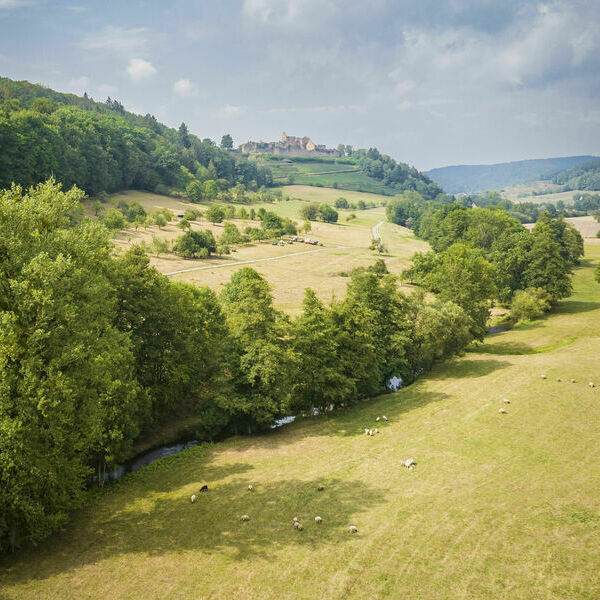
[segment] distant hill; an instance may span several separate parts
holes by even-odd
[[[587,155],[546,159],[537,159],[487,165],[462,165],[436,168],[424,173],[441,186],[448,193],[472,193],[502,188],[511,185],[544,179],[548,179],[559,172],[589,162],[597,157]]]
[[[552,177],[552,182],[563,187],[565,191],[572,190],[600,190],[600,158],[597,158],[583,164],[562,171]]]

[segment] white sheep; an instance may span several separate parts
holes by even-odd
[[[251,484],[249,484],[248,487],[248,491],[253,491],[254,489],[253,485]]]
[[[353,534],[358,532],[357,526],[351,525],[348,529],[350,533],[352,533]]]
[[[506,414],[507,413],[506,409],[502,408],[497,411],[502,414]]]
[[[379,422],[380,418],[381,417],[376,417],[375,421],[376,419],[376,422]]]
[[[364,432],[366,435],[369,435],[369,430],[370,429],[366,428],[365,427]]]
[[[322,518],[320,516],[316,516],[315,518],[315,522],[318,524],[320,524],[322,522]]]
[[[576,383],[576,380],[572,378],[570,380],[571,383]]]
[[[195,494],[192,494],[191,499],[191,503],[194,503],[196,501],[197,497]]]
[[[557,382],[561,382],[562,380],[559,376],[556,380]]]
[[[373,436],[373,430],[369,430],[369,431],[368,435],[371,436]]]
[[[294,524],[298,522],[299,522],[299,518],[298,517],[294,517],[292,523]]]
[[[302,531],[303,529],[303,528],[302,524],[298,521],[296,521],[295,523],[294,521],[294,526],[297,530]]]
[[[375,428],[374,431],[375,434],[378,434],[379,432],[378,428]]]
[[[240,520],[246,522],[250,520],[250,519],[249,515],[245,514],[240,517]]]
[[[404,463],[404,464],[408,469],[416,464],[414,460],[415,459],[409,458]]]
[[[594,382],[591,382],[591,380],[588,384],[590,388],[594,388],[595,386]]]
[[[384,421],[388,421],[388,419],[385,415],[383,416],[382,417],[382,418]]]
[[[506,404],[510,404],[510,400],[506,398],[504,398],[503,401]]]
[[[544,374],[542,374],[541,377],[543,379],[547,379],[547,376]]]

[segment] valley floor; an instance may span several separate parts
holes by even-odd
[[[0,596],[3,600],[112,598],[311,599],[393,598],[454,599],[591,599],[600,597],[600,327],[600,289],[591,271],[600,258],[600,246],[587,246],[585,259],[575,275],[575,293],[545,319],[489,338],[479,350],[439,366],[409,388],[327,416],[302,420],[258,438],[234,438],[211,447],[192,449],[137,473],[106,489],[59,534],[40,546],[0,561]],[[363,428],[376,426],[375,417],[385,414],[389,420],[375,437],[364,436]],[[209,491],[192,504],[189,497],[207,482]],[[408,471],[401,463],[412,456],[418,465]],[[292,528],[294,515],[304,522],[303,532]],[[354,536],[347,531],[351,524],[359,529]],[[250,516],[249,523],[239,521],[242,513]]]

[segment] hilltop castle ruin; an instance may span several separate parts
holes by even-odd
[[[324,145],[316,145],[308,136],[302,137],[288,136],[284,131],[280,141],[276,142],[249,142],[242,144],[241,149],[242,153],[248,153],[252,154],[263,153],[292,156],[305,157],[318,157],[339,158],[343,156],[342,151],[328,148]]]

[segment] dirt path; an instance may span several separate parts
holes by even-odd
[[[164,275],[170,276],[182,273],[203,270],[222,268],[267,261],[272,261],[305,254],[325,251],[335,249],[347,249],[351,247],[347,246],[338,246],[340,245],[330,248],[318,248],[310,250],[296,252],[273,257],[254,259],[220,264],[218,265],[195,267],[164,273]]]
[[[372,235],[374,240],[383,242],[382,238],[379,232],[380,225],[381,226],[384,222],[383,220],[379,222],[372,228]]]

